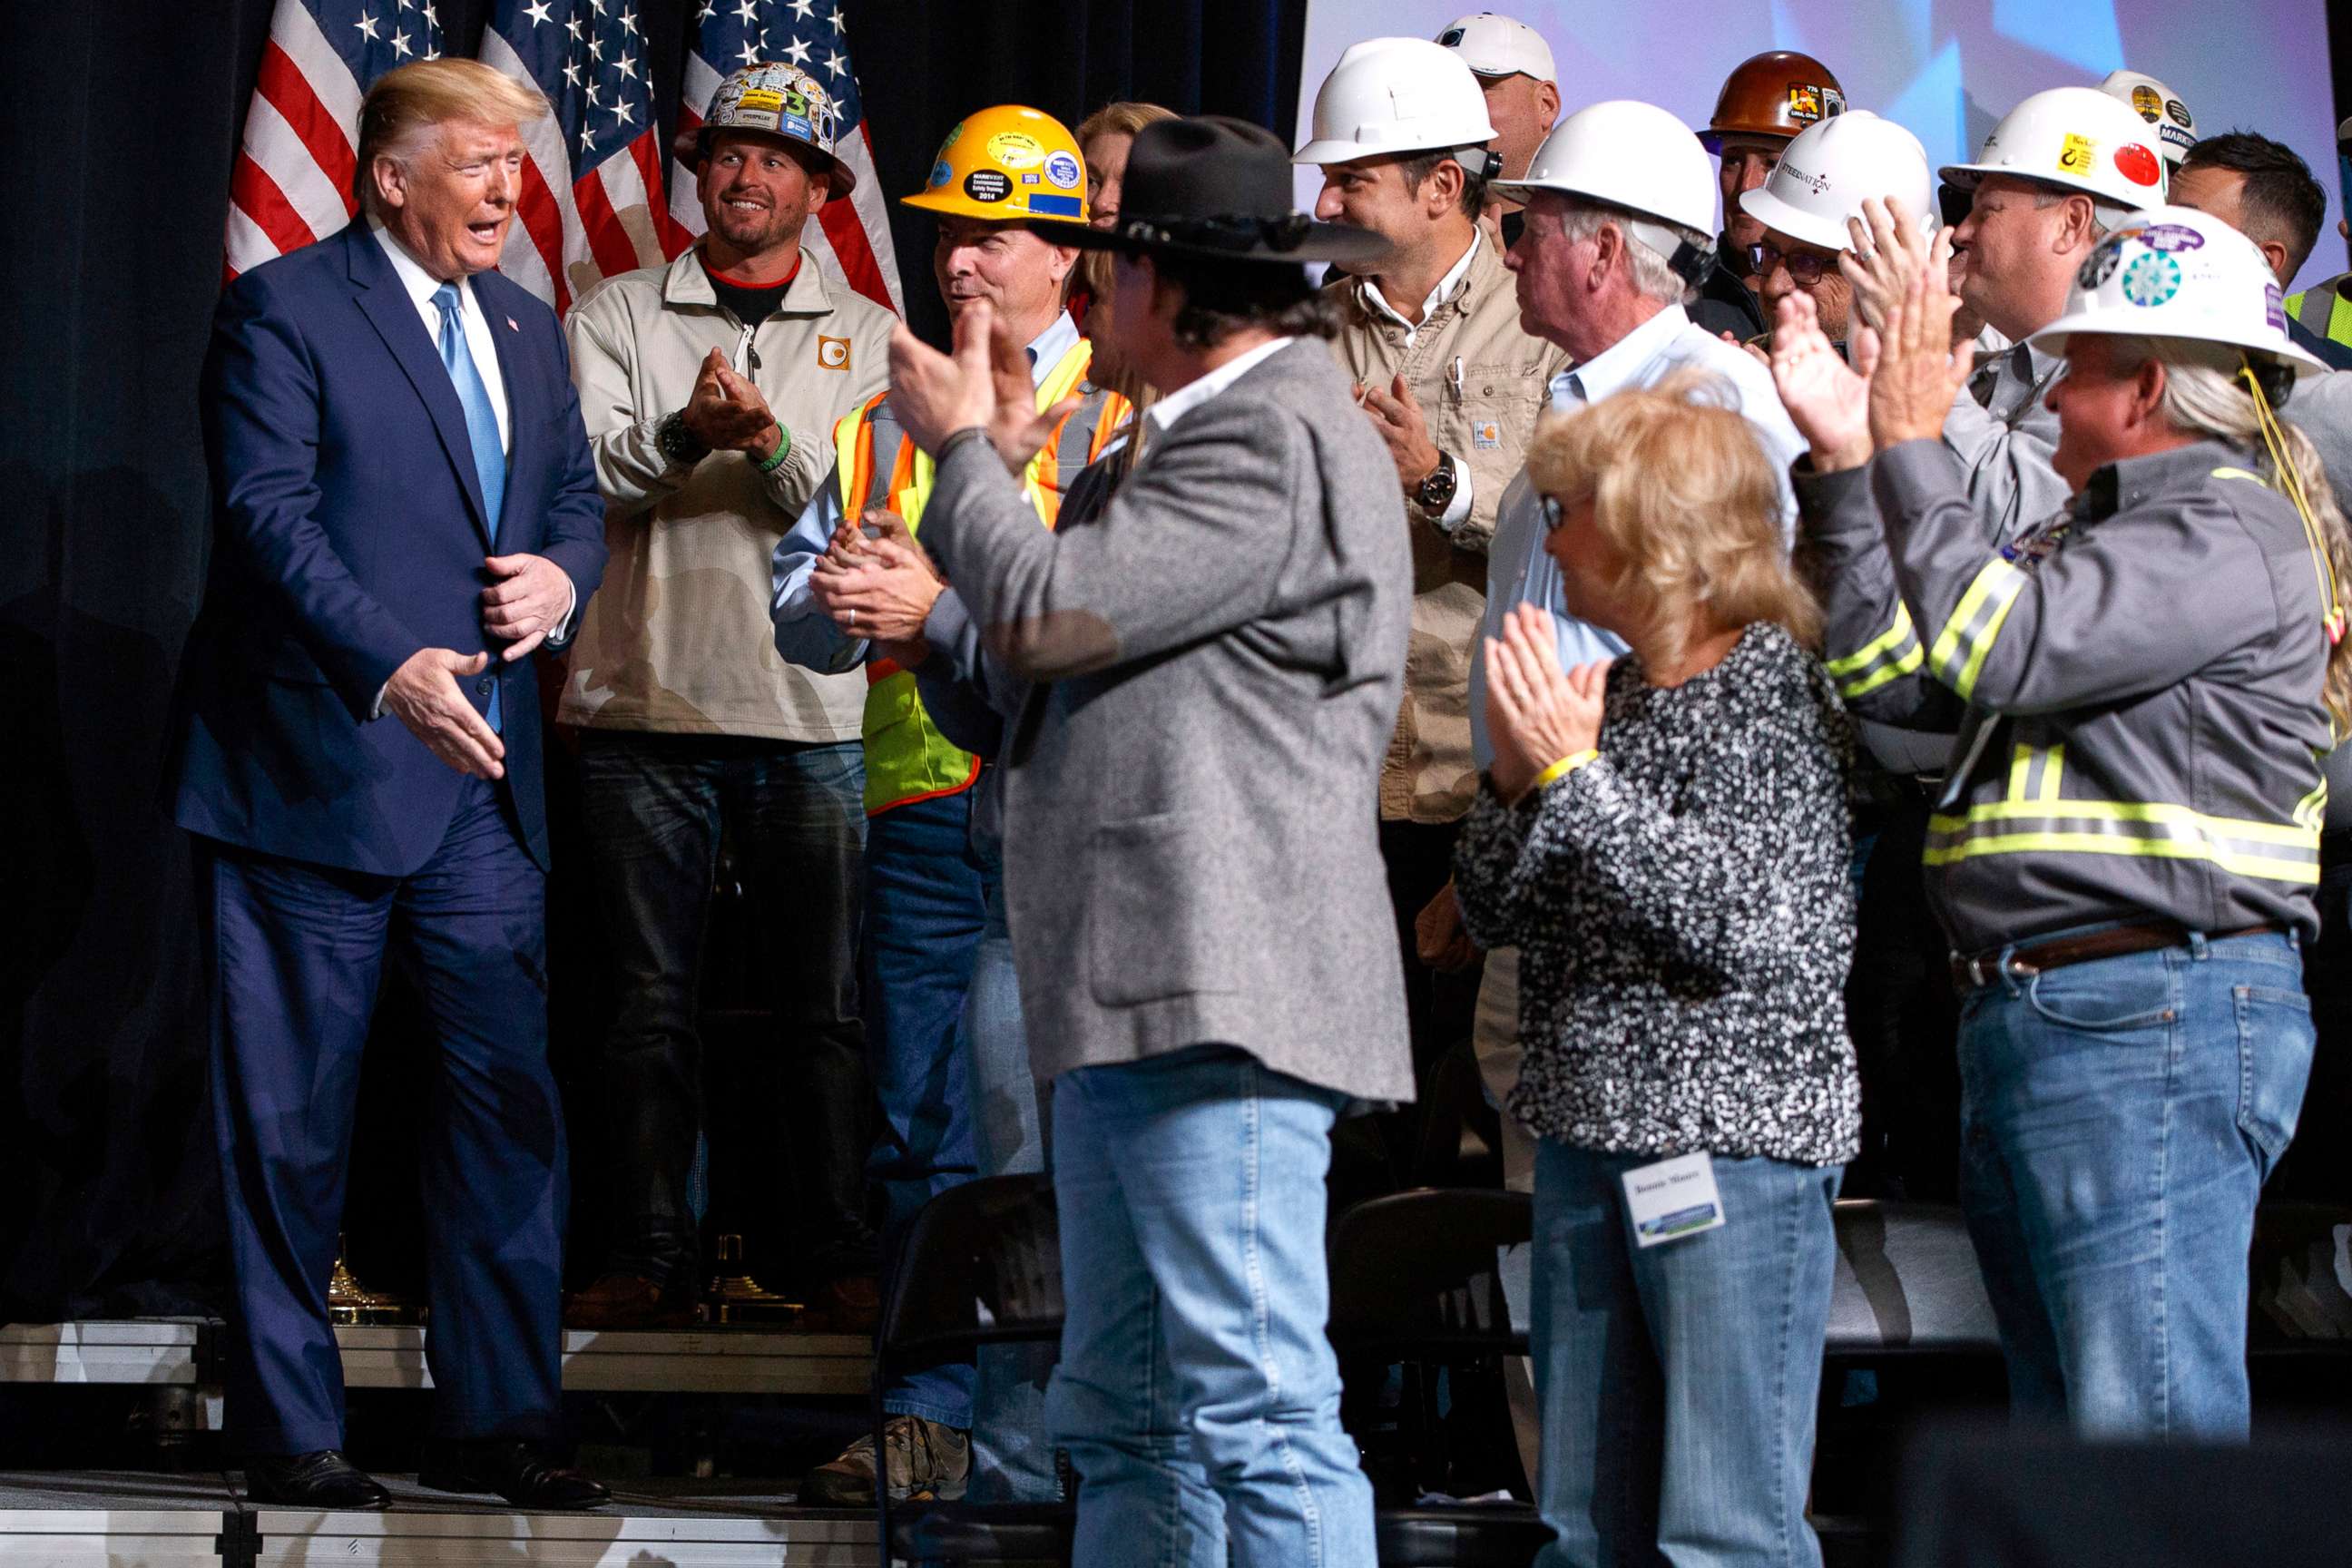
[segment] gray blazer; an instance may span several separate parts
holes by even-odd
[[[1399,953],[1377,837],[1377,778],[1400,703],[1411,592],[1408,537],[1393,467],[1323,343],[1306,340],[1279,351],[1155,437],[1099,520],[1048,532],[985,443],[965,442],[940,468],[920,536],[957,587],[990,652],[1009,674],[1033,682],[1005,745],[1005,893],[1033,1063],[1041,1075],[1136,1061],[1200,1044],[1237,1045],[1280,1072],[1367,1100],[1408,1100],[1412,1089]]]

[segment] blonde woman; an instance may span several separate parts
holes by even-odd
[[[1831,1207],[1858,1138],[1858,1083],[1840,997],[1853,940],[1845,795],[1852,737],[1832,686],[1810,651],[1820,613],[1784,563],[1775,469],[1747,423],[1704,377],[1685,375],[1613,396],[1538,430],[1528,461],[1570,612],[1626,641],[1622,658],[1562,670],[1546,611],[1524,605],[1484,650],[1493,761],[1456,854],[1455,882],[1470,932],[1482,947],[1519,946],[1524,1064],[1508,1109],[1537,1135],[1534,1347],[1543,1427],[1538,1502],[1558,1536],[1538,1564],[1598,1563],[1659,1552],[1677,1562],[1817,1564],[1820,1552],[1803,1516],[1834,1253]]]

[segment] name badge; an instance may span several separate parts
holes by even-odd
[[[1702,1151],[1629,1170],[1622,1176],[1638,1247],[1647,1248],[1720,1226],[1726,1222],[1708,1152]]]

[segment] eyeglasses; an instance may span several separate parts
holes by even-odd
[[[1767,277],[1775,268],[1785,266],[1792,279],[1801,286],[1810,287],[1835,268],[1835,257],[1816,251],[1785,253],[1767,241],[1748,247],[1749,259],[1757,277]]]
[[[1558,530],[1565,519],[1566,510],[1559,498],[1548,493],[1538,495],[1539,514],[1542,518],[1547,531]]]

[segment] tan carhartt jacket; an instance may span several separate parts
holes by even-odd
[[[1334,354],[1354,381],[1388,389],[1401,373],[1428,422],[1432,442],[1468,469],[1473,503],[1449,536],[1409,498],[1406,510],[1415,574],[1403,700],[1380,782],[1381,818],[1444,824],[1465,816],[1477,788],[1468,716],[1468,676],[1473,642],[1483,613],[1487,552],[1502,493],[1520,470],[1549,379],[1568,365],[1566,352],[1521,330],[1513,279],[1495,245],[1482,234],[1464,276],[1412,332],[1369,301],[1364,279],[1346,279],[1329,287],[1345,311]]]
[[[579,301],[567,321],[572,372],[606,509],[610,563],[572,650],[558,717],[561,723],[632,731],[755,736],[807,743],[858,740],[866,686],[862,673],[825,674],[786,663],[775,651],[769,615],[771,552],[834,466],[833,424],[885,385],[891,315],[826,274],[810,252],[773,312],[748,329],[718,302],[695,248],[668,264],[612,278]],[[787,458],[764,479],[743,453],[714,452],[689,469],[669,466],[655,442],[658,424],[686,403],[706,355],[715,346],[760,389],[792,437]]]

